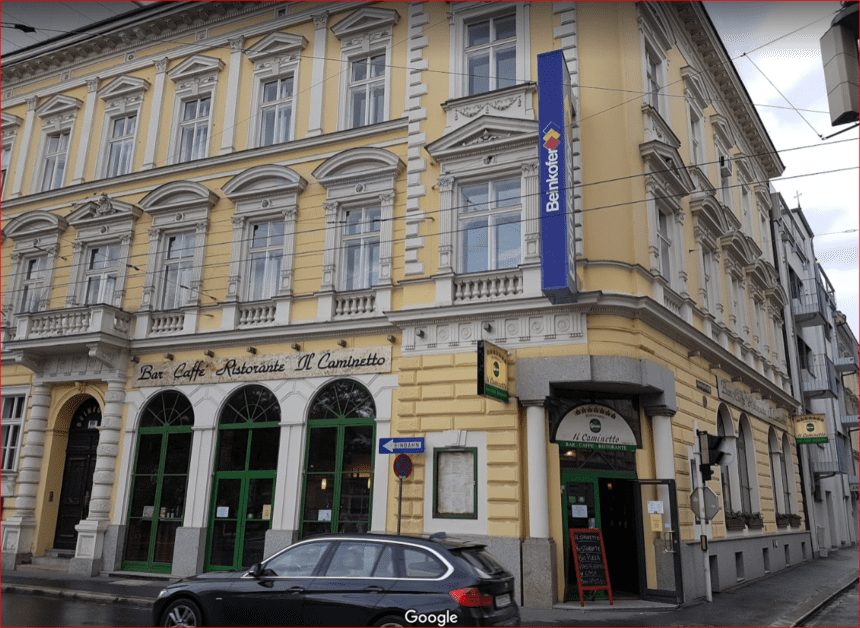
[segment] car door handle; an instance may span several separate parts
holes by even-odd
[[[286,592],[286,593],[293,594],[301,593],[305,591],[306,590],[302,587],[298,586],[296,586],[289,588]]]
[[[385,589],[379,586],[371,585],[371,586],[366,587],[362,590],[364,591],[369,592],[381,592]]]

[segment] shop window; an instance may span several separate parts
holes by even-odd
[[[126,570],[162,573],[171,573],[176,530],[183,525],[185,514],[185,502],[193,436],[194,413],[189,399],[177,391],[166,391],[158,394],[149,401],[142,412],[136,450],[135,469],[132,481],[124,562],[122,568]]]
[[[478,515],[477,508],[477,448],[436,448],[434,452],[434,494],[433,517],[441,518],[476,519]]]
[[[306,452],[300,536],[331,532],[366,532],[370,529],[374,455],[376,407],[372,395],[362,384],[351,380],[338,380],[329,384],[318,393],[310,407],[308,417],[308,436]]]

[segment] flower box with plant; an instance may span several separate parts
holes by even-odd
[[[752,529],[760,529],[764,527],[763,519],[761,513],[758,512],[754,513],[743,513],[746,520],[746,524]]]
[[[734,511],[727,511],[725,514],[725,522],[726,528],[732,530],[743,529],[747,523],[743,513]]]
[[[778,527],[786,527],[790,525],[791,520],[790,515],[786,514],[778,513],[776,515],[776,522]]]

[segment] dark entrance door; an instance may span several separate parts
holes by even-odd
[[[601,527],[604,541],[607,563],[610,569],[613,594],[618,598],[622,592],[638,597],[640,593],[639,578],[639,570],[632,568],[633,563],[641,560],[637,541],[636,516],[634,490],[634,484],[632,480],[617,478],[599,478],[599,490],[601,510]]]
[[[77,533],[74,527],[87,517],[93,482],[93,476],[96,464],[99,433],[98,429],[101,419],[101,409],[95,398],[90,398],[76,410],[71,422],[61,489],[54,544],[55,549],[75,550]]]

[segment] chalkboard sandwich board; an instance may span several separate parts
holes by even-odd
[[[583,591],[607,590],[611,606],[613,601],[609,576],[606,562],[602,532],[598,529],[570,529],[570,538],[576,573],[581,606],[584,606]]]

